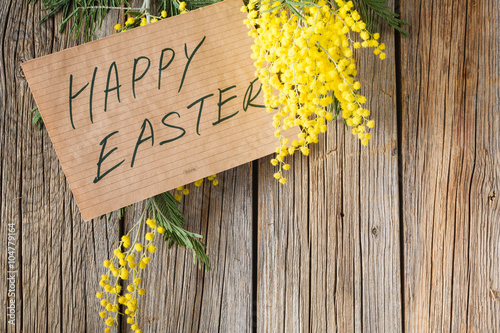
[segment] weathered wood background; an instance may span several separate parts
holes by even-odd
[[[368,51],[358,56],[362,88],[377,123],[373,141],[366,149],[338,121],[307,157],[295,156],[289,186],[280,186],[273,180],[269,157],[220,174],[221,186],[193,190],[183,203],[189,229],[204,235],[213,269],[209,274],[198,270],[185,250],[160,246],[144,279],[147,289],[140,317],[144,332],[361,332],[500,332],[500,21],[500,4],[495,0],[412,0],[399,3],[403,18],[411,23],[409,38],[402,38],[386,27],[381,33],[387,46],[387,60],[379,61]],[[19,63],[82,43],[56,31],[60,17],[41,25],[36,22],[42,17],[40,0],[34,5],[23,1],[0,0],[1,69],[0,74],[1,215],[0,332],[99,332],[105,327],[97,315],[99,306],[95,296],[103,260],[109,257],[112,244],[132,224],[143,204],[139,203],[122,220],[82,222],[47,133],[32,127],[28,111],[35,105]],[[16,224],[16,326],[7,324],[8,286],[7,223]],[[104,34],[122,18],[116,11],[106,18]],[[118,331],[129,332],[128,325],[121,323]]]

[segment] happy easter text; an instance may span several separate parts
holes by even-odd
[[[221,87],[216,92],[202,96],[194,100],[188,105],[187,109],[194,108],[198,113],[196,127],[196,133],[200,136],[200,122],[205,104],[212,98],[218,99],[217,106],[218,111],[217,120],[211,124],[215,126],[235,116],[239,111],[226,116],[222,117],[222,106],[239,96],[231,94],[231,90],[236,88],[236,84],[226,87]],[[69,77],[69,120],[72,128],[76,129],[73,117],[73,106],[78,96],[88,88],[90,93],[89,106],[89,119],[93,124],[93,110],[92,105],[96,75],[99,68],[95,67],[91,80],[79,89],[74,87],[72,73]],[[103,168],[102,166],[106,159],[119,148],[117,147],[107,148],[108,140],[120,131],[115,130],[104,137],[100,142],[101,147],[96,169],[96,175],[93,182],[98,182],[125,162],[125,159],[111,167]],[[106,85],[104,92],[104,112],[108,111],[108,101],[114,97],[120,104],[120,76],[116,62],[112,62],[109,66],[107,74]],[[141,125],[130,163],[130,167],[133,168],[138,150],[144,144],[154,146],[155,141],[154,132],[154,126],[148,118],[144,118]],[[140,56],[134,59],[131,78],[133,99],[136,99],[136,87],[140,85],[140,81],[146,76],[151,66],[151,59],[145,56]],[[265,106],[254,103],[261,91],[261,87],[256,78],[249,83],[242,101],[242,109],[246,112],[249,107],[263,108]],[[161,90],[162,80],[162,74],[174,61],[176,54],[175,50],[171,48],[164,48],[159,55],[157,71],[157,88]],[[159,142],[159,146],[181,139],[186,133],[186,129],[180,126],[169,124],[168,119],[173,116],[180,118],[180,114],[174,111],[165,114],[161,121],[162,125],[177,131],[177,135]],[[188,74],[191,62],[207,37],[203,38],[189,55],[188,46],[184,43],[184,51],[186,62],[177,93],[181,92],[185,80]],[[145,68],[141,74],[137,71],[139,63]]]

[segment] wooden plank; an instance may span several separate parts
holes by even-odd
[[[37,131],[35,127],[31,125],[28,111],[32,102],[27,81],[23,80],[14,85],[23,89],[14,95],[22,98],[15,98],[20,121],[17,125],[21,134],[20,139],[17,143],[20,149],[22,161],[21,170],[21,209],[22,259],[28,259],[22,261],[22,288],[23,292],[22,307],[22,331],[47,331],[49,327],[49,318],[48,287],[50,271],[48,265],[51,254],[52,230],[50,215],[56,213],[56,209],[50,209],[50,183],[52,171],[50,154],[44,155],[44,149],[48,148],[44,143],[43,132]],[[18,66],[17,61],[22,62],[38,53],[50,52],[47,48],[52,39],[52,34],[37,36],[42,40],[37,45],[25,42],[33,38],[37,32],[33,23],[35,14],[34,7],[21,3],[12,7],[15,11],[11,14],[15,17],[23,17],[15,51],[19,57],[14,64]],[[55,261],[53,267],[56,271],[60,261]],[[56,298],[55,304],[58,309],[59,298]],[[52,283],[60,279],[50,279]],[[58,181],[53,187],[59,187]],[[33,281],[37,281],[36,285]]]
[[[402,7],[403,17],[411,23],[411,38],[402,39],[402,67],[403,125],[402,140],[404,232],[404,287],[405,328],[409,331],[494,332],[500,327],[500,304],[498,294],[500,287],[500,212],[497,195],[500,170],[498,133],[500,121],[498,102],[499,91],[498,80],[499,73],[498,54],[500,43],[497,35],[500,7],[496,1],[415,1],[405,2]]]
[[[77,332],[82,331],[102,331],[104,325],[98,314],[102,309],[95,294],[100,288],[99,284],[100,276],[106,273],[107,269],[103,267],[103,261],[111,257],[113,246],[119,236],[120,228],[116,213],[109,221],[96,219],[86,222],[82,220],[78,207],[66,181],[65,204],[65,218],[60,221],[63,225],[62,244],[71,244],[71,252],[62,255],[62,295],[61,299],[62,307],[62,313],[61,320],[62,332],[69,331]],[[57,36],[54,52],[83,42],[81,38],[76,41],[66,34],[61,37],[59,45]],[[110,12],[105,19],[100,33],[101,37],[108,35],[112,32],[112,27],[116,24],[117,16]],[[51,144],[53,159],[58,160]],[[63,172],[58,163],[60,177],[63,177]],[[56,22],[60,22],[61,18],[56,18]],[[96,34],[93,39],[100,38]],[[70,224],[64,221],[72,221]]]
[[[205,272],[194,265],[191,252],[174,246],[170,251],[162,240],[158,240],[156,245],[158,249],[144,275],[145,297],[139,301],[140,311],[138,320],[144,332],[250,332],[252,327],[252,189],[252,173],[251,163],[225,172],[219,175],[220,183],[216,188],[205,182],[202,188],[197,188],[193,185],[189,186],[191,193],[182,200],[187,229],[202,234],[207,245],[207,253],[211,261],[211,272]],[[126,231],[135,223],[143,209],[143,203],[135,204],[133,211],[128,212],[125,221]],[[122,321],[124,331],[131,332],[130,326]]]
[[[373,133],[374,139],[367,148],[361,147],[357,139],[345,129],[342,121],[330,124],[327,134],[320,139],[320,143],[311,147],[309,159],[294,155],[288,184],[282,187],[273,178],[274,169],[267,158],[259,160],[258,308],[258,330],[265,332],[326,332],[371,331],[394,332],[401,331],[402,319],[400,289],[399,224],[398,206],[395,65],[395,50],[392,30],[387,28],[380,32],[387,46],[387,59],[381,62],[369,51],[362,51],[357,59],[362,92],[369,99],[367,105],[377,123]]]
[[[363,331],[398,332],[403,330],[402,324],[401,269],[400,223],[399,206],[397,121],[396,62],[396,49],[393,29],[383,24],[380,37],[387,46],[387,58],[381,62],[375,55],[362,55],[358,62],[361,73],[361,85],[367,88],[362,92],[371,100],[369,106],[376,124],[373,138],[368,149],[361,149],[360,164],[360,226],[362,298]]]
[[[2,132],[2,221],[14,221],[18,224],[19,244],[17,260],[19,267],[17,294],[17,325],[12,327],[2,324],[8,331],[22,332],[95,331],[102,328],[102,323],[97,321],[97,302],[95,298],[99,274],[96,270],[109,255],[108,250],[111,242],[118,237],[118,226],[115,221],[108,224],[95,221],[84,224],[66,182],[48,135],[32,126],[29,111],[34,104],[19,64],[34,57],[41,56],[74,45],[75,41],[66,34],[54,36],[56,27],[51,19],[43,25],[36,24],[42,16],[41,4],[29,5],[25,2],[11,2],[3,15],[9,23],[2,35],[4,41],[3,52],[10,56],[3,56],[2,87],[5,105],[2,122],[5,126]],[[104,29],[110,28],[109,22]]]
[[[258,183],[259,194],[258,213],[258,243],[257,272],[258,276],[257,297],[257,332],[308,331],[310,314],[310,240],[308,236],[308,190],[307,186],[308,174],[308,168],[307,159],[296,155],[291,163],[292,167],[289,173],[287,186],[282,186],[272,177],[274,169],[269,162],[269,158],[260,159],[258,163],[259,172]]]
[[[13,181],[2,182],[6,185],[5,192],[15,191],[15,197],[7,198],[7,202],[14,200],[17,207],[16,218],[19,248],[17,253],[18,273],[16,277],[17,282],[16,299],[16,327],[8,325],[8,332],[19,332],[23,330],[34,330],[34,323],[45,329],[47,322],[35,316],[46,314],[46,307],[40,307],[40,311],[32,313],[26,309],[30,307],[34,310],[37,306],[38,295],[35,284],[27,284],[23,281],[39,281],[40,285],[46,286],[47,280],[38,276],[38,267],[42,268],[47,263],[40,260],[38,250],[39,244],[37,239],[32,240],[31,246],[23,246],[29,235],[29,224],[33,225],[39,221],[39,217],[34,211],[40,214],[45,200],[40,195],[43,190],[40,178],[36,180],[36,169],[31,172],[31,160],[24,158],[27,153],[31,153],[32,141],[27,136],[27,132],[32,129],[27,120],[27,114],[30,96],[28,90],[18,66],[25,59],[26,55],[34,52],[32,43],[24,44],[25,40],[33,35],[33,26],[28,23],[28,17],[33,16],[26,3],[11,4],[6,17],[16,18],[6,29],[6,35],[10,37],[5,40],[4,52],[11,56],[2,58],[5,71],[5,78],[7,85],[6,93],[7,103],[5,111],[14,132],[6,131],[5,134],[11,145],[4,150],[4,159],[13,156],[16,162],[6,167],[4,176],[12,179]],[[24,265],[26,261],[37,262],[36,269],[30,270],[28,265]],[[30,181],[33,185],[28,188],[24,185],[24,181]],[[37,160],[36,148],[34,148],[33,161]],[[37,132],[40,142],[41,134]],[[38,152],[42,144],[38,144]]]
[[[470,191],[470,209],[469,264],[470,270],[468,314],[467,320],[469,331],[475,332],[500,330],[500,166],[500,87],[499,83],[500,73],[500,41],[498,30],[500,23],[500,4],[496,1],[487,1],[481,2],[469,1],[467,8],[466,62],[467,66],[465,87],[466,95],[465,105],[467,110],[466,117],[470,119],[475,112],[475,162]],[[467,166],[471,165],[472,155],[467,153]],[[455,294],[460,291],[454,290]]]
[[[397,55],[393,29],[384,24],[381,33],[384,42],[387,46],[387,58],[381,62],[375,57],[361,57],[358,67],[363,68],[361,85],[367,85],[366,95],[372,98],[371,110],[376,124],[372,146],[369,150],[362,150],[360,159],[361,207],[361,244],[363,292],[363,331],[396,332],[403,331],[402,295],[401,290],[401,243],[400,232],[401,224],[399,206],[398,147],[396,68],[395,64]]]
[[[15,234],[15,250],[17,274],[8,274],[8,255],[5,251],[0,260],[0,268],[2,272],[0,276],[0,283],[3,295],[0,305],[1,316],[0,323],[0,329],[6,332],[18,332],[22,322],[22,309],[19,305],[21,304],[22,294],[20,279],[21,269],[20,255],[21,249],[21,234],[20,230],[21,216],[20,208],[21,162],[20,148],[17,144],[20,135],[18,127],[20,121],[18,112],[12,112],[16,107],[16,103],[12,98],[8,98],[9,94],[15,94],[15,88],[9,81],[15,71],[15,64],[11,61],[5,64],[3,59],[10,58],[10,52],[16,45],[20,25],[19,18],[10,25],[3,24],[0,28],[0,36],[3,43],[0,52],[2,64],[0,74],[0,123],[1,129],[0,134],[1,176],[1,218],[0,229],[2,237],[2,246],[7,246],[6,242],[9,222],[14,224]],[[7,324],[7,305],[12,298],[15,302],[15,326]],[[7,2],[1,2],[0,13],[3,17],[8,17],[12,9],[12,4]],[[8,297],[9,281],[6,279],[11,276],[15,278],[15,297]]]

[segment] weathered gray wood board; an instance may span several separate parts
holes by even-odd
[[[190,187],[192,193],[182,201],[188,229],[203,234],[213,269],[209,274],[193,266],[191,252],[159,245],[144,278],[146,293],[141,306],[140,320],[145,332],[340,332],[363,331],[394,332],[500,332],[500,84],[499,48],[500,6],[496,1],[401,1],[402,16],[411,23],[411,37],[399,40],[387,27],[381,34],[387,46],[387,60],[380,61],[368,51],[361,51],[357,59],[362,89],[377,124],[370,147],[361,147],[340,121],[332,126],[308,158],[294,156],[287,186],[281,186],[273,179],[268,157],[221,174],[219,186]],[[39,26],[41,4],[0,0],[0,41],[0,110],[1,234],[0,285],[3,289],[0,305],[0,332],[101,332],[104,326],[98,318],[99,305],[95,297],[99,276],[106,271],[101,262],[109,257],[113,244],[134,222],[144,203],[137,203],[122,220],[82,222],[47,133],[32,127],[29,112],[34,103],[19,63],[83,42],[57,32],[59,18]],[[16,326],[7,324],[7,226],[16,223]],[[113,25],[122,19],[116,11],[107,17],[102,33],[109,34]],[[121,322],[118,331],[129,332],[127,323]]]

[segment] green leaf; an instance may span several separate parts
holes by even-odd
[[[333,117],[332,121],[336,121],[339,115],[341,110],[341,106],[340,103],[336,97],[332,94],[332,98],[333,100],[331,105],[330,106],[330,112],[333,113]]]
[[[165,229],[164,238],[167,243],[168,247],[172,246],[176,242],[178,246],[187,248],[192,250],[195,259],[195,263],[198,263],[198,267],[201,269],[203,262],[207,271],[210,270],[209,260],[205,252],[206,246],[199,240],[203,237],[198,234],[187,231],[184,227],[184,217],[182,213],[179,209],[177,200],[168,192],[166,192],[148,199],[147,209],[149,210],[149,214],[156,220],[157,224]]]
[[[405,36],[409,36],[408,32],[403,29],[402,26],[409,26],[409,23],[400,19],[399,14],[392,12],[392,9],[386,4],[388,0],[354,0],[355,6],[360,15],[367,26],[367,30],[371,33],[375,32],[378,28],[380,19],[386,21],[388,25],[395,29]]]
[[[134,17],[138,17],[143,15],[144,14],[140,12],[128,11],[124,14],[127,15]]]
[[[59,26],[59,32],[62,33],[70,21],[74,21],[71,25],[70,32],[75,38],[82,33],[86,42],[89,41],[96,31],[102,27],[103,20],[107,12],[111,9],[120,8],[121,5],[128,7],[128,2],[124,0],[42,0],[42,10],[46,13],[39,23],[43,23],[57,14],[62,11],[62,20]],[[28,0],[29,3],[37,1]]]
[[[44,123],[41,115],[37,106],[30,111],[30,114],[34,115],[33,116],[32,123],[33,125],[37,125],[39,130],[41,130],[43,126]]]

